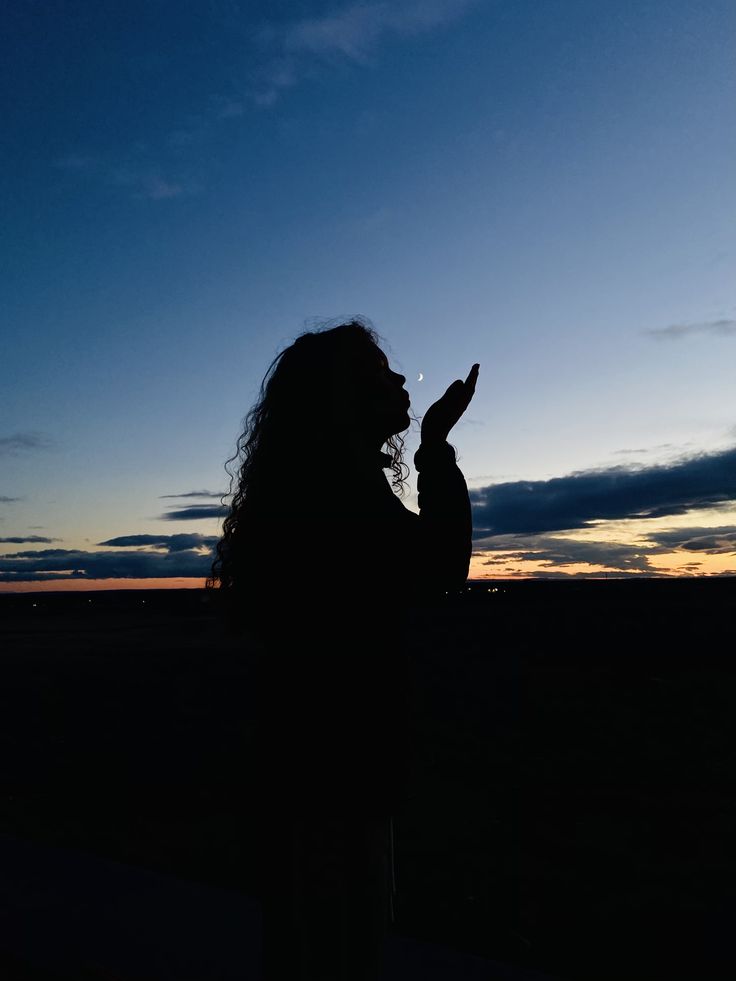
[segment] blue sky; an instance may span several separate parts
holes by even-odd
[[[721,573],[736,570],[736,495],[731,450],[736,443],[735,110],[736,10],[730,0],[626,2],[473,0],[248,4],[208,2],[14,4],[4,15],[3,289],[3,384],[0,396],[0,581],[82,579],[197,575],[220,522],[185,508],[218,503],[210,497],[164,497],[225,489],[224,465],[270,359],[305,327],[358,314],[370,318],[404,375],[418,415],[476,360],[482,369],[475,400],[452,437],[473,494],[477,542],[471,575]],[[513,520],[508,510],[532,482],[536,494],[563,501],[567,522]],[[582,486],[576,475],[603,472],[594,509],[569,510]],[[346,565],[360,560],[360,542],[346,550]],[[493,522],[493,502],[503,502],[503,522]],[[408,433],[409,462],[418,438]]]

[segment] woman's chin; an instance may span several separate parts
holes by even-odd
[[[394,435],[400,435],[408,430],[411,424],[411,418],[407,415],[405,419],[394,431]]]
[[[398,435],[406,431],[410,426],[412,421],[407,408],[405,411],[397,414],[391,428],[391,435]]]

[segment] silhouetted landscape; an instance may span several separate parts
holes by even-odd
[[[407,636],[414,676],[412,774],[404,808],[396,817],[397,931],[572,979],[650,978],[680,974],[710,978],[732,976],[736,888],[733,706],[736,696],[733,632],[736,580],[716,579],[475,582],[441,602],[411,611]],[[250,739],[254,707],[248,681],[253,662],[247,643],[229,635],[203,590],[2,594],[5,776],[2,799],[2,829],[32,839],[83,848],[136,865],[175,871],[179,876],[254,891],[255,848],[249,804]],[[281,583],[285,611],[296,582]]]

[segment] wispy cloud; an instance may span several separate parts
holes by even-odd
[[[20,432],[0,437],[0,455],[17,455],[25,452],[44,451],[53,448],[55,444],[53,439],[45,433],[34,431]]]
[[[219,499],[223,496],[223,492],[215,492],[208,490],[203,490],[199,491],[193,491],[176,494],[159,495],[160,499],[175,498],[186,498],[197,497],[214,498]]]
[[[91,154],[77,153],[70,153],[55,161],[54,167],[63,170],[80,173],[90,173],[96,171],[99,167],[100,163],[99,158]]]
[[[51,543],[61,540],[59,539],[32,535],[23,537],[19,536],[7,537],[0,537],[0,543],[10,543],[14,544],[31,543]]]
[[[313,70],[314,61],[341,58],[363,64],[367,64],[380,43],[388,37],[410,37],[441,27],[459,18],[480,0],[377,0],[377,2],[355,2],[333,9],[329,14],[298,20],[285,25],[269,25],[260,32],[260,40],[265,47],[274,51],[273,59],[261,72],[258,85],[252,94],[253,101],[261,105],[272,105],[282,91],[293,86]]]
[[[613,451],[613,455],[632,455],[658,453],[662,451],[668,451],[679,450],[681,453],[683,448],[686,444],[663,443],[653,447],[633,448],[626,448]]]
[[[21,500],[21,498],[8,496],[0,495],[0,503],[11,503],[16,502]]]
[[[216,96],[212,100],[215,117],[221,120],[238,118],[243,115],[245,111],[245,105],[242,99],[230,97]]]
[[[583,541],[550,535],[532,536],[501,536],[488,545],[489,551],[504,552],[504,557],[487,559],[485,564],[496,564],[529,560],[553,566],[573,564],[601,565],[613,569],[639,573],[652,571],[647,550],[640,545],[635,546],[611,542]]]
[[[587,527],[596,521],[634,518],[641,519],[683,514],[696,509],[715,506],[736,500],[736,446],[724,451],[687,458],[668,464],[634,469],[624,466],[601,470],[575,473],[545,481],[516,481],[476,488],[469,491],[473,512],[475,537],[479,539],[502,534],[529,534]]]
[[[684,324],[672,324],[664,327],[647,329],[643,332],[657,340],[678,340],[693,336],[714,336],[725,337],[736,336],[736,320],[730,319],[721,319],[712,321]]]
[[[650,533],[648,538],[666,550],[680,549],[711,554],[736,554],[736,526],[731,526],[678,528]]]
[[[159,516],[163,520],[197,520],[205,518],[223,518],[228,514],[229,510],[228,506],[216,505],[192,505],[182,509],[171,510]]]
[[[213,139],[218,131],[237,122],[253,106],[268,107],[276,103],[284,92],[323,72],[326,65],[340,61],[363,65],[370,63],[382,43],[391,38],[409,38],[441,28],[461,18],[470,8],[480,5],[482,0],[357,0],[335,4],[329,12],[306,18],[268,22],[257,31],[247,31],[251,42],[243,54],[243,63],[249,66],[239,78],[238,73],[213,71],[213,92],[203,92],[191,110],[172,120],[170,127],[149,136],[145,141],[131,139],[126,149],[113,153],[91,146],[72,147],[52,164],[66,179],[118,190],[134,199],[159,203],[162,208],[167,203],[202,192],[203,187],[200,145]],[[157,57],[141,62],[144,71],[165,71],[167,60]],[[235,30],[243,32],[245,14],[235,5],[229,18]],[[381,227],[387,218],[380,211],[367,219],[369,227]]]
[[[601,571],[573,571],[550,568],[531,570],[524,568],[514,570],[518,573],[523,573],[524,578],[545,580],[600,579],[602,575]],[[643,573],[611,569],[610,572],[617,578],[632,579],[644,575]],[[670,574],[660,570],[647,573],[647,577],[667,578]]]
[[[174,198],[193,193],[197,190],[195,184],[189,184],[182,180],[178,180],[165,176],[157,169],[130,167],[123,166],[111,169],[106,176],[109,183],[129,188],[134,198],[158,201]]]
[[[122,163],[104,159],[99,156],[72,153],[56,161],[55,166],[72,176],[89,180],[111,187],[122,188],[135,199],[144,199],[159,201],[175,198],[196,193],[199,189],[197,182],[168,174],[164,166],[153,161],[144,162],[137,160]],[[130,154],[135,158],[136,154]]]
[[[472,0],[393,0],[393,2],[353,3],[322,17],[304,19],[289,26],[284,34],[284,48],[290,52],[306,52],[326,56],[338,54],[359,61],[364,61],[368,53],[387,35],[411,36],[439,27],[459,17],[472,5]]]
[[[201,171],[190,150],[213,138],[215,133],[243,117],[252,106],[269,107],[286,91],[324,71],[326,64],[345,61],[360,65],[369,64],[384,41],[393,38],[410,38],[442,28],[459,19],[472,7],[480,5],[482,0],[356,0],[337,4],[328,12],[315,16],[284,21],[273,20],[249,35],[252,42],[243,59],[250,67],[242,78],[213,73],[214,86],[221,90],[202,94],[197,106],[173,121],[169,129],[155,134],[149,142],[131,141],[126,150],[114,155],[88,146],[73,148],[54,162],[54,167],[70,180],[85,181],[122,190],[134,199],[164,203],[199,193],[203,185],[196,175]],[[380,227],[387,216],[380,212],[367,218],[370,227]],[[234,8],[233,16],[242,30],[243,14]],[[154,61],[156,71],[165,69],[165,62]]]

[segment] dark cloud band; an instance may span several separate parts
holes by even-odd
[[[515,481],[470,490],[474,526],[474,538],[480,539],[503,534],[527,534],[581,528],[600,520],[641,519],[683,514],[696,509],[718,506],[736,500],[736,448],[682,460],[669,465],[635,469],[620,467],[599,471],[577,473],[545,481]]]
[[[172,510],[159,517],[165,520],[197,520],[205,518],[223,518],[228,514],[229,510],[228,506],[218,505],[192,505],[181,509]]]
[[[29,536],[0,537],[0,543],[18,544],[29,543],[44,543],[48,544],[60,540],[58,539],[32,535]]]
[[[160,499],[185,498],[201,497],[208,498],[220,499],[224,496],[224,492],[214,492],[207,490],[203,490],[201,491],[193,491],[175,494],[160,495]]]
[[[212,554],[191,550],[165,552],[89,552],[76,550],[50,549],[20,552],[0,558],[0,581],[7,582],[35,581],[51,579],[166,578],[191,577],[204,578],[210,573]]]
[[[189,549],[204,548],[211,549],[219,539],[215,536],[207,536],[194,533],[192,534],[157,535],[142,534],[138,535],[121,536],[97,543],[101,546],[126,547],[141,547],[146,546],[162,548],[170,552],[181,552]]]

